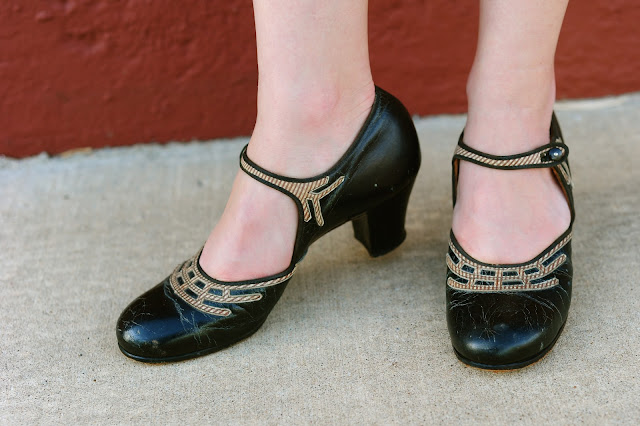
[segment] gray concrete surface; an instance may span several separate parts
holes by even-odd
[[[315,244],[265,326],[251,338],[217,354],[171,365],[146,365],[126,359],[116,347],[115,320],[129,301],[170,273],[176,264],[198,250],[223,208],[245,139],[200,143],[136,146],[54,158],[42,156],[21,160],[0,159],[0,422],[6,424],[163,424],[316,423],[323,424],[476,423],[633,424],[640,418],[640,219],[640,175],[636,162],[640,155],[640,94],[621,97],[558,104],[558,114],[571,150],[578,214],[574,241],[575,285],[572,309],[564,333],[553,351],[543,360],[520,371],[497,373],[466,367],[453,356],[444,319],[444,257],[450,220],[450,156],[465,117],[445,116],[416,120],[425,158],[408,212],[406,243],[390,255],[372,260],[352,237],[349,225],[338,229]]]

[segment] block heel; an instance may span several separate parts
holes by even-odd
[[[407,208],[411,192],[415,179],[415,177],[410,183],[396,194],[363,214],[352,220],[352,224],[355,238],[362,243],[372,257],[377,257],[386,254],[398,247],[404,240],[406,236],[405,221]]]

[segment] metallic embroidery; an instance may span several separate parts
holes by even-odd
[[[556,285],[560,282],[554,277],[544,279],[557,270],[559,266],[566,262],[567,257],[564,253],[557,255],[558,251],[571,240],[572,234],[570,233],[543,256],[536,260],[525,265],[496,267],[480,264],[461,253],[450,240],[450,249],[456,259],[452,258],[451,254],[447,253],[446,262],[450,271],[465,281],[459,281],[451,277],[447,279],[447,284],[454,289],[475,292],[520,291],[545,289]]]
[[[277,285],[291,278],[295,272],[296,267],[286,275],[270,280],[247,284],[231,285],[213,281],[203,275],[197,266],[201,251],[201,249],[195,256],[177,267],[170,277],[170,284],[174,291],[187,303],[196,309],[203,312],[218,316],[227,316],[231,314],[231,309],[207,305],[206,302],[221,303],[245,303],[260,300],[263,296],[259,293],[235,295],[230,293],[234,291],[261,288]],[[221,295],[215,294],[213,290],[217,290]]]
[[[497,167],[506,167],[529,166],[549,163],[549,161],[543,161],[543,158],[547,152],[554,148],[558,148],[562,150],[564,155],[567,151],[561,146],[551,146],[541,151],[533,153],[528,155],[510,159],[493,159],[480,154],[473,153],[465,149],[458,145],[455,150],[454,154],[468,159],[473,160],[489,165]]]
[[[320,204],[320,200],[333,191],[344,182],[345,178],[343,175],[324,189],[319,189],[329,183],[329,176],[310,182],[293,182],[272,177],[256,169],[247,163],[243,157],[241,157],[241,168],[249,174],[279,187],[299,200],[303,209],[304,222],[309,222],[312,217],[310,207],[310,203],[313,207],[316,223],[320,226],[324,226],[324,221]]]

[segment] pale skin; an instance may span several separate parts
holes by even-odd
[[[263,168],[286,177],[313,177],[329,169],[350,146],[369,112],[374,98],[374,85],[370,70],[367,40],[367,0],[354,0],[254,0],[259,70],[257,120],[248,148],[248,156]],[[478,150],[497,155],[520,153],[547,143],[550,119],[555,98],[554,56],[560,29],[568,0],[482,0],[478,48],[467,86],[469,110],[464,142]],[[492,170],[462,161],[452,228],[462,247],[476,259],[490,263],[516,263],[528,261],[542,251],[570,225],[570,214],[566,199],[549,171],[545,169],[510,171]],[[290,264],[297,227],[297,209],[290,198],[238,172],[226,208],[207,241],[200,260],[202,268],[212,277],[226,281],[236,281],[263,277],[280,272]]]

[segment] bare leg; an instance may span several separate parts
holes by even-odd
[[[465,142],[470,146],[489,154],[506,155],[524,152],[549,142],[549,126],[555,99],[554,55],[561,26],[568,0],[481,0],[479,42],[473,67],[467,84],[468,104],[468,119],[465,131]],[[453,217],[453,230],[462,247],[479,260],[491,263],[516,263],[528,261],[542,251],[570,225],[570,214],[566,199],[548,169],[509,171],[493,170],[462,161],[460,165],[458,198]]]
[[[348,1],[338,0],[254,0],[259,72],[257,121],[249,144],[248,156],[266,170],[289,177],[310,177],[325,171],[337,161],[350,145],[367,117],[374,99],[374,88],[369,65],[367,33],[367,0]],[[207,241],[200,260],[202,268],[214,278],[229,281],[257,278],[280,272],[288,266],[291,260],[297,224],[297,209],[291,199],[239,172],[222,216]]]

